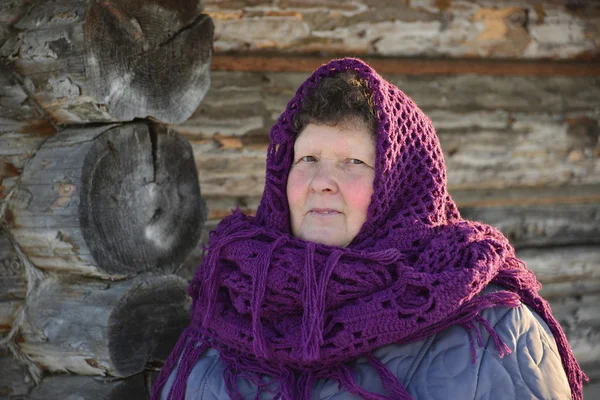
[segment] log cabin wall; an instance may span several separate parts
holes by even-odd
[[[124,399],[147,399],[154,372],[164,362],[183,329],[189,324],[191,301],[186,292],[187,281],[174,273],[201,238],[206,211],[201,195],[191,143],[166,124],[184,122],[198,106],[209,87],[214,24],[198,0],[151,0],[134,2],[127,0],[13,0],[0,2],[0,397],[14,399]]]
[[[204,13],[214,20],[214,51],[208,91],[198,107],[165,114],[165,102],[157,102],[149,113],[170,125],[191,147],[208,216],[199,243],[182,264],[178,254],[160,258],[151,254],[152,266],[140,271],[127,271],[125,279],[88,249],[89,259],[79,258],[81,245],[55,226],[46,227],[53,235],[39,236],[33,216],[15,205],[31,200],[15,187],[44,183],[58,194],[40,210],[64,209],[73,188],[58,170],[53,178],[26,173],[42,152],[57,159],[69,153],[64,138],[96,137],[99,124],[130,120],[134,107],[127,107],[121,116],[83,95],[102,97],[103,69],[94,70],[94,79],[82,80],[79,72],[58,80],[50,69],[31,69],[32,64],[0,63],[0,209],[5,231],[0,237],[0,331],[8,335],[15,324],[21,325],[19,340],[5,343],[15,351],[0,357],[0,370],[8,371],[0,381],[0,397],[62,398],[64,390],[98,398],[145,398],[146,381],[138,366],[145,363],[146,376],[152,376],[162,357],[142,349],[143,357],[130,354],[114,357],[120,348],[109,332],[94,336],[77,327],[75,320],[84,322],[91,303],[100,305],[97,318],[118,319],[128,311],[118,307],[131,299],[147,315],[152,291],[176,292],[182,283],[169,273],[173,271],[188,280],[201,259],[201,244],[221,219],[237,206],[253,214],[262,194],[268,131],[300,83],[320,64],[338,56],[360,56],[412,98],[431,117],[440,139],[448,168],[450,191],[465,218],[487,222],[502,229],[544,285],[542,292],[552,306],[592,384],[585,387],[587,398],[600,397],[600,329],[600,97],[600,3],[593,1],[540,1],[360,0],[344,2],[327,0],[204,0]],[[13,0],[0,4],[0,43],[5,60],[33,52],[32,58],[81,51],[79,42],[44,47],[39,32],[28,37],[35,45],[14,53],[15,32],[25,32],[41,20],[61,26],[71,16],[48,8],[26,13],[30,2]],[[156,154],[157,134],[149,134],[147,143],[137,148],[121,144],[131,154]],[[159,312],[173,314],[185,309],[185,299],[175,298]],[[60,368],[75,372],[77,377],[45,372],[58,362],[52,355],[64,355]],[[57,333],[51,347],[39,337],[49,326]],[[124,378],[98,385],[85,374]],[[44,375],[42,384],[34,388],[30,377],[37,366]],[[75,327],[75,333],[66,333],[57,327],[57,320]],[[96,123],[71,136],[65,134],[87,122]],[[119,101],[130,103],[135,96],[124,89]],[[83,343],[74,351],[68,342],[78,336]],[[48,245],[58,249],[58,256],[43,252]],[[85,159],[70,164],[82,172]],[[30,223],[15,227],[15,216]],[[124,30],[136,37],[136,24]],[[13,358],[21,354],[29,369]],[[76,147],[83,156],[84,139]],[[26,303],[29,317],[19,313]],[[183,122],[168,120],[174,114]],[[98,199],[100,206],[111,197]]]

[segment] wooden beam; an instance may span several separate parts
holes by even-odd
[[[391,59],[364,57],[365,61],[381,74],[406,75],[455,75],[470,74],[503,76],[503,75],[526,76],[568,76],[575,77],[600,76],[600,61],[596,60],[588,61],[560,61],[544,60],[528,61],[506,60],[460,59],[455,60],[443,59],[411,59],[401,58]],[[211,69],[215,71],[272,72],[311,72],[334,57],[312,56],[301,57],[287,56],[214,54]]]

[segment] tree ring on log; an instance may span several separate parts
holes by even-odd
[[[108,352],[118,376],[127,376],[140,372],[146,363],[155,360],[166,360],[183,330],[189,325],[191,302],[180,277],[174,276],[151,276],[138,279],[127,293],[121,297],[111,314],[108,323]]]
[[[116,127],[106,132],[94,142],[86,155],[82,170],[79,212],[83,236],[95,261],[101,269],[109,273],[130,274],[154,270],[172,271],[180,265],[199,240],[206,215],[205,205],[201,198],[197,172],[191,148],[188,142],[174,131],[158,125],[142,123],[135,123]]]
[[[84,61],[92,95],[107,105],[111,115],[124,120],[131,120],[136,117],[152,116],[167,123],[178,123],[188,119],[204,97],[210,85],[210,61],[212,50],[214,24],[210,16],[201,13],[201,2],[188,0],[135,0],[90,0],[83,31],[85,46]]]
[[[165,360],[181,334],[190,321],[191,299],[186,293],[187,281],[177,275],[143,274],[133,279],[112,282],[89,279],[61,279],[51,277],[41,282],[38,288],[29,296],[21,331],[20,350],[33,361],[50,371],[67,371],[84,375],[105,375],[125,377],[142,372],[147,365],[153,365]]]

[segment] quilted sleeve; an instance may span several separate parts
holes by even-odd
[[[492,338],[482,326],[481,331],[484,347],[476,346],[476,362],[473,363],[469,345],[469,338],[465,329],[459,326],[454,326],[436,335],[435,339],[407,384],[407,388],[414,398],[421,400],[447,399],[449,398],[487,400],[546,399],[566,400],[571,399],[571,393],[554,338],[545,322],[525,305],[513,309],[501,308],[488,309],[482,312],[482,316],[489,321],[513,353],[500,358]]]
[[[500,359],[493,343],[489,338],[481,360],[475,399],[501,399],[510,398],[519,399],[523,398],[540,399],[571,399],[571,392],[554,337],[547,325],[536,313],[531,311],[527,306],[522,305],[515,309],[510,309],[495,325],[496,330],[508,346],[514,351]],[[510,394],[502,392],[511,390]]]

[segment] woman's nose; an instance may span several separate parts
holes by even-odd
[[[322,162],[317,168],[310,183],[310,187],[311,191],[318,193],[325,193],[330,192],[335,193],[338,189],[333,167],[325,165]]]

